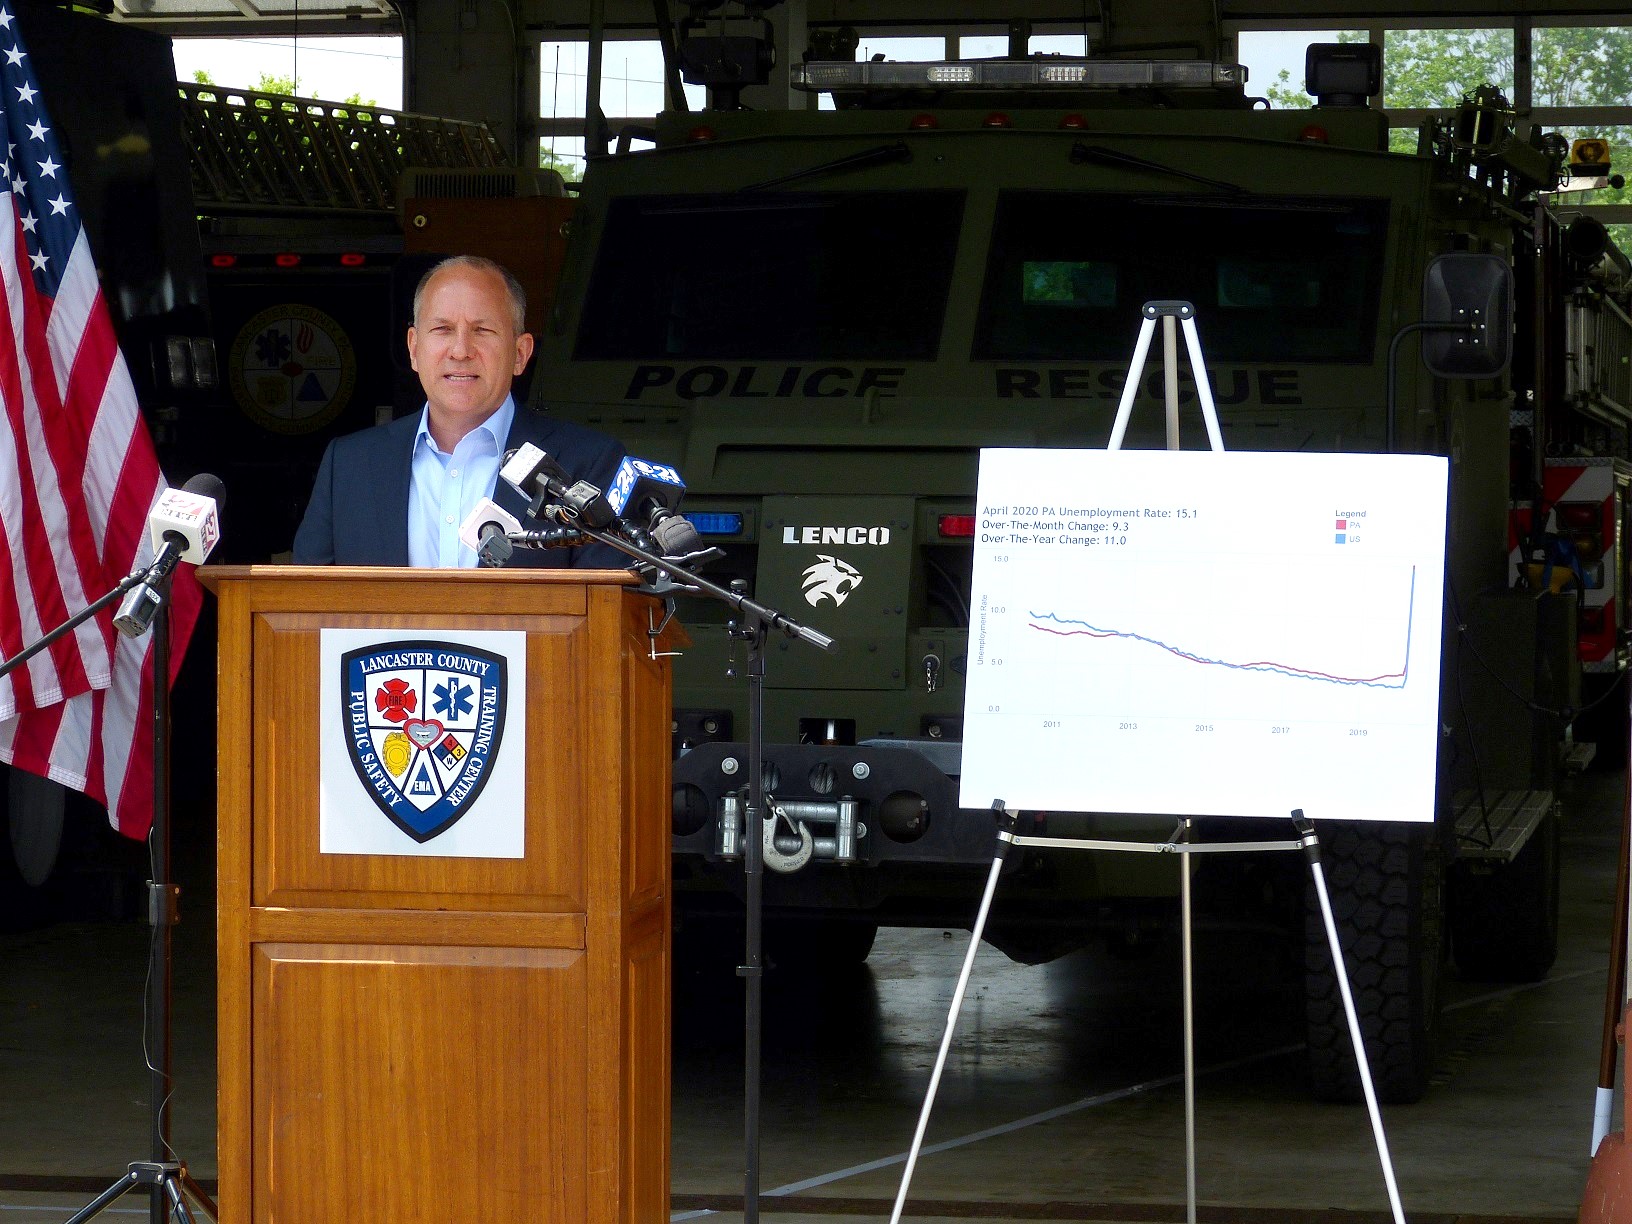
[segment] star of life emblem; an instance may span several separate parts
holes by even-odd
[[[404,641],[377,644],[341,655],[342,724],[349,758],[365,789],[383,814],[412,839],[424,844],[451,827],[472,805],[488,780],[502,739],[506,693],[506,659],[486,651],[440,641]]]

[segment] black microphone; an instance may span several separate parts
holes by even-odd
[[[521,530],[520,521],[489,498],[482,498],[460,526],[459,537],[461,542],[477,552],[479,566],[497,568],[507,563],[513,553],[507,533]]]
[[[488,522],[483,524],[480,530],[480,545],[478,549],[479,563],[482,567],[498,568],[504,566],[510,559],[513,553],[513,547],[504,526],[496,522]]]
[[[500,471],[500,476],[530,500],[528,517],[539,518],[546,502],[553,500],[568,509],[574,518],[588,528],[602,530],[612,525],[616,515],[600,490],[585,480],[576,480],[552,457],[532,443],[527,443],[508,454]]]
[[[688,554],[703,548],[701,537],[692,523],[676,512],[685,492],[685,484],[678,471],[671,466],[626,455],[621,462],[606,493],[606,498],[614,512],[638,532],[647,533],[657,546],[654,550],[667,557]]]
[[[138,585],[130,590],[113,618],[114,627],[125,636],[136,637],[148,631],[164,600],[164,585],[180,561],[201,565],[220,539],[219,506],[224,500],[224,484],[213,474],[201,473],[193,477],[180,489],[168,488],[155,503],[147,520],[155,557]]]

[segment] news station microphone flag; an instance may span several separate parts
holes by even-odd
[[[0,166],[10,191],[0,191],[0,506],[0,657],[10,657],[100,596],[153,556],[146,528],[147,514],[166,486],[112,327],[54,131],[10,7],[0,3],[0,102],[6,144]],[[152,820],[153,787],[150,635],[129,639],[113,630],[110,609],[0,680],[0,760],[76,789],[107,805],[111,824],[129,837],[145,837]],[[171,683],[199,611],[201,594],[189,567],[173,576]]]

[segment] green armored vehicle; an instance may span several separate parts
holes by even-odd
[[[538,406],[615,432],[634,454],[675,465],[688,481],[687,515],[723,556],[709,571],[839,640],[837,655],[773,640],[767,672],[764,777],[783,832],[768,847],[767,912],[787,938],[781,958],[863,956],[879,924],[969,925],[993,851],[993,818],[957,804],[978,449],[1105,446],[1146,300],[1192,301],[1228,449],[1437,452],[1451,459],[1447,626],[1441,712],[1445,729],[1437,826],[1331,827],[1322,837],[1381,1094],[1408,1101],[1426,1089],[1448,923],[1464,971],[1495,978],[1540,977],[1556,951],[1558,780],[1570,753],[1569,719],[1625,665],[1616,617],[1627,585],[1619,551],[1631,400],[1624,363],[1582,358],[1628,342],[1626,263],[1595,223],[1561,217],[1550,194],[1567,174],[1566,143],[1517,130],[1502,97],[1487,89],[1423,131],[1415,154],[1389,153],[1372,48],[1339,45],[1311,51],[1312,110],[1272,110],[1248,97],[1239,65],[1114,56],[916,64],[815,59],[793,66],[794,81],[832,97],[835,110],[751,111],[734,106],[749,56],[691,33],[676,60],[714,87],[712,109],[661,115],[651,148],[590,158],[552,318],[539,340]],[[740,911],[742,826],[748,775],[745,685],[731,674],[726,610],[700,601],[682,609],[693,644],[675,663],[673,844],[679,920]],[[1012,855],[987,936],[1016,960],[1045,961],[1099,933],[1127,945],[1174,916],[1175,871],[1155,855]],[[1311,1075],[1321,1096],[1356,1090],[1342,1013],[1317,921],[1306,940]],[[1302,877],[1252,869],[1217,888],[1261,917],[1303,931]],[[1162,446],[1162,367],[1151,362],[1126,446]],[[1049,831],[1166,835],[1128,817],[1049,814]],[[1192,445],[1205,445],[1191,385],[1181,395]]]

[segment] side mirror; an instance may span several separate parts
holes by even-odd
[[[1464,324],[1465,328],[1425,329],[1422,336],[1422,355],[1425,364],[1434,375],[1446,378],[1479,378],[1496,376],[1507,368],[1511,357],[1514,289],[1510,264],[1495,254],[1449,253],[1433,258],[1424,276],[1423,322],[1427,324]]]

